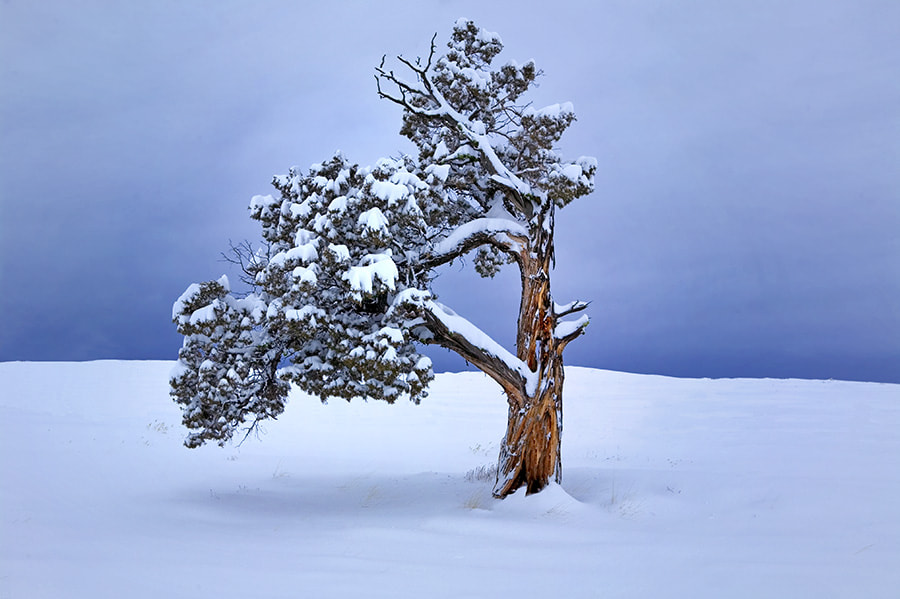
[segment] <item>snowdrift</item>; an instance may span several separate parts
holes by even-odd
[[[239,445],[185,450],[179,410],[167,396],[170,362],[0,363],[0,598],[119,597],[484,597],[501,595],[591,597],[897,597],[900,580],[900,385],[796,380],[688,380],[568,368],[563,445],[564,481],[535,496],[492,500],[490,476],[506,421],[505,403],[495,384],[479,373],[440,374],[422,405],[331,401],[329,406],[295,392],[283,417]]]

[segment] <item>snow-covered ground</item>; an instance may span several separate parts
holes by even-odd
[[[483,471],[493,466],[505,423],[505,404],[496,385],[479,373],[439,374],[422,405],[331,401],[328,405],[295,393],[284,416],[238,446],[184,449],[178,408],[167,396],[170,362],[95,362],[87,363],[0,363],[0,599],[49,598],[492,597],[900,597],[900,385],[794,380],[688,380],[572,368],[568,370],[563,448],[564,483],[535,496],[493,500]]]

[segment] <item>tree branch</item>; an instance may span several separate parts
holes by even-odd
[[[556,339],[556,352],[561,353],[570,342],[583,334],[590,321],[588,315],[582,315],[578,320],[558,323],[554,332],[554,336]]]
[[[419,117],[441,121],[450,129],[459,131],[481,153],[483,165],[490,174],[493,182],[506,190],[511,204],[530,221],[534,212],[533,206],[527,197],[534,194],[531,186],[505,165],[491,144],[489,136],[485,133],[480,133],[471,121],[452,106],[434,84],[428,74],[434,52],[434,37],[428,61],[424,67],[418,66],[398,55],[398,60],[416,74],[422,87],[414,86],[398,78],[393,71],[385,71],[383,59],[381,65],[376,68],[376,83],[378,96],[401,106],[409,112]],[[382,80],[395,84],[400,96],[390,94],[382,88]],[[408,94],[418,96],[427,101],[419,105],[410,101]]]
[[[388,314],[396,310],[409,311],[421,320],[421,325],[431,334],[431,338],[419,339],[425,343],[437,345],[453,351],[484,372],[501,385],[511,399],[528,396],[533,393],[537,383],[537,375],[529,370],[526,364],[499,344],[469,321],[432,299],[431,293],[413,289],[408,289],[396,298]]]
[[[490,245],[507,254],[521,264],[522,252],[530,247],[530,241],[526,229],[518,223],[506,219],[482,218],[471,221],[459,227],[444,239],[435,244],[431,251],[420,257],[419,264],[426,269],[431,269],[451,261],[483,245]]]
[[[561,318],[585,310],[590,304],[590,302],[585,302],[577,300],[564,305],[554,304],[554,314],[557,318]]]
[[[240,280],[248,286],[255,289],[257,285],[255,278],[259,268],[259,263],[257,259],[251,243],[245,240],[236,245],[229,239],[229,247],[230,253],[221,253],[221,256],[224,261],[238,267],[241,271]]]
[[[448,316],[465,321],[474,329],[475,327],[457,315],[449,315],[438,305],[430,301],[423,313],[426,328],[434,335],[434,343],[455,352],[477,368],[485,373],[503,387],[508,397],[513,398],[527,395],[529,377],[525,376],[526,368],[523,362],[517,369],[513,367],[507,362],[512,360],[519,361],[510,354],[504,360],[496,349],[489,351],[473,342],[464,334],[447,325]],[[494,344],[493,340],[484,335],[485,339]]]

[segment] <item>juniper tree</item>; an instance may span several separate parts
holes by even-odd
[[[565,162],[554,146],[576,117],[570,103],[534,109],[523,97],[540,74],[534,63],[493,65],[503,46],[499,37],[466,20],[457,21],[444,54],[438,56],[434,37],[427,57],[411,60],[398,55],[392,69],[384,59],[375,71],[378,97],[402,107],[402,134],[414,142],[419,155],[379,161],[374,167],[360,167],[339,154],[305,172],[294,169],[272,181],[277,194],[253,197],[250,216],[262,225],[263,249],[242,256],[241,266],[254,291],[242,297],[230,291],[227,278],[190,286],[173,306],[173,319],[185,339],[171,383],[173,397],[183,408],[190,448],[211,440],[223,444],[241,429],[252,430],[260,420],[281,414],[291,384],[319,398],[368,398],[392,402],[405,395],[418,404],[434,375],[422,346],[436,345],[452,350],[495,380],[503,389],[509,408],[508,428],[501,444],[495,495],[502,498],[524,485],[530,494],[561,478],[563,351],[589,324],[586,316],[566,318],[585,310],[586,302],[554,303],[550,290],[556,211],[592,191],[596,162],[592,157]],[[510,263],[520,270],[521,293],[515,349],[509,351],[438,300],[433,284],[436,268],[470,254],[477,273],[488,278]]]

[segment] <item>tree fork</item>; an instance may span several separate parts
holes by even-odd
[[[499,36],[460,19],[455,25],[447,54],[437,57],[434,37],[426,60],[398,58],[407,79],[381,64],[375,69],[378,96],[404,108],[402,133],[419,148],[419,158],[385,159],[373,168],[361,168],[338,155],[303,174],[295,170],[272,181],[281,196],[253,196],[250,215],[262,225],[265,252],[252,252],[249,245],[236,247],[236,262],[254,291],[244,296],[230,293],[226,280],[191,285],[173,305],[173,320],[185,339],[171,383],[173,399],[184,408],[189,447],[211,440],[226,442],[245,423],[278,416],[283,409],[291,383],[317,397],[364,397],[392,402],[403,393],[418,403],[435,374],[416,346],[434,344],[453,350],[501,385],[509,404],[508,427],[501,446],[495,495],[502,498],[522,487],[532,494],[561,479],[563,349],[588,326],[587,316],[563,322],[563,318],[587,308],[584,301],[558,305],[551,300],[550,277],[554,259],[555,210],[592,191],[597,160],[564,161],[554,147],[575,116],[569,103],[535,111],[519,97],[531,87],[537,74],[533,63],[490,68],[502,47]],[[502,254],[517,264],[522,283],[514,352],[495,341],[469,321],[438,302],[432,287],[436,268],[482,248],[489,251],[475,256],[476,271],[486,276],[500,266]]]
[[[517,354],[539,378],[533,396],[509,397],[509,415],[506,435],[501,443],[497,479],[493,493],[495,497],[503,498],[524,486],[527,494],[539,492],[552,481],[561,483],[562,398],[564,377],[562,352],[553,335],[556,319],[552,306],[550,291],[550,257],[552,253],[552,236],[547,235],[538,244],[539,250],[535,255],[526,249],[521,255],[522,293],[517,335]]]

